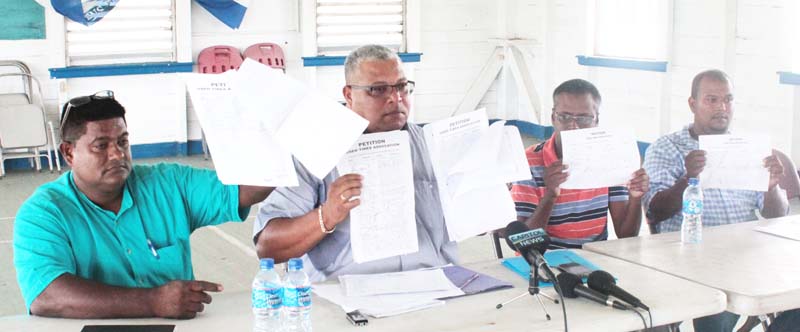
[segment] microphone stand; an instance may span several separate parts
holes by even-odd
[[[538,259],[534,261],[535,265],[532,265],[529,273],[529,283],[527,292],[523,293],[497,305],[496,308],[500,309],[504,306],[526,295],[532,295],[536,298],[545,314],[546,320],[552,320],[541,298],[544,297],[552,301],[557,305],[560,301],[540,291],[539,282],[539,274],[538,272],[539,268],[543,266],[547,268],[546,262],[542,259],[540,263]]]

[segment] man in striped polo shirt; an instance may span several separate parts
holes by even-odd
[[[553,135],[543,143],[527,148],[526,153],[533,179],[516,182],[511,189],[519,220],[531,228],[544,228],[552,239],[551,247],[580,248],[583,243],[607,240],[607,216],[610,211],[617,237],[629,237],[638,235],[641,222],[641,197],[648,191],[649,179],[643,168],[636,171],[626,185],[591,189],[561,189],[560,185],[564,183],[569,175],[567,165],[562,164],[562,149],[560,132],[575,129],[596,127],[599,122],[599,109],[601,98],[597,88],[589,82],[581,79],[573,79],[563,83],[556,88],[553,94],[554,105],[551,120],[555,129]]]

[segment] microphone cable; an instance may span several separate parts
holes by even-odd
[[[640,318],[643,324],[645,329],[649,328],[648,327],[646,319],[644,317],[640,311],[635,308],[631,307],[630,310],[636,313]],[[651,322],[651,326],[652,328],[652,324]]]

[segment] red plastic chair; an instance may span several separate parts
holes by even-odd
[[[221,73],[233,69],[237,69],[241,66],[243,59],[238,49],[231,46],[222,45],[218,45],[203,49],[198,56],[198,69],[199,73]]]
[[[252,59],[257,61],[270,67],[283,70],[285,73],[285,57],[281,47],[273,43],[259,43],[249,46],[244,52],[244,57]]]

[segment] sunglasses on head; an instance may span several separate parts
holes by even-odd
[[[81,96],[70,99],[67,103],[66,110],[62,114],[60,123],[60,127],[63,128],[73,108],[83,106],[88,104],[94,100],[103,100],[114,99],[114,95],[113,91],[109,90],[102,90],[104,91],[99,91],[94,94],[85,96]]]

